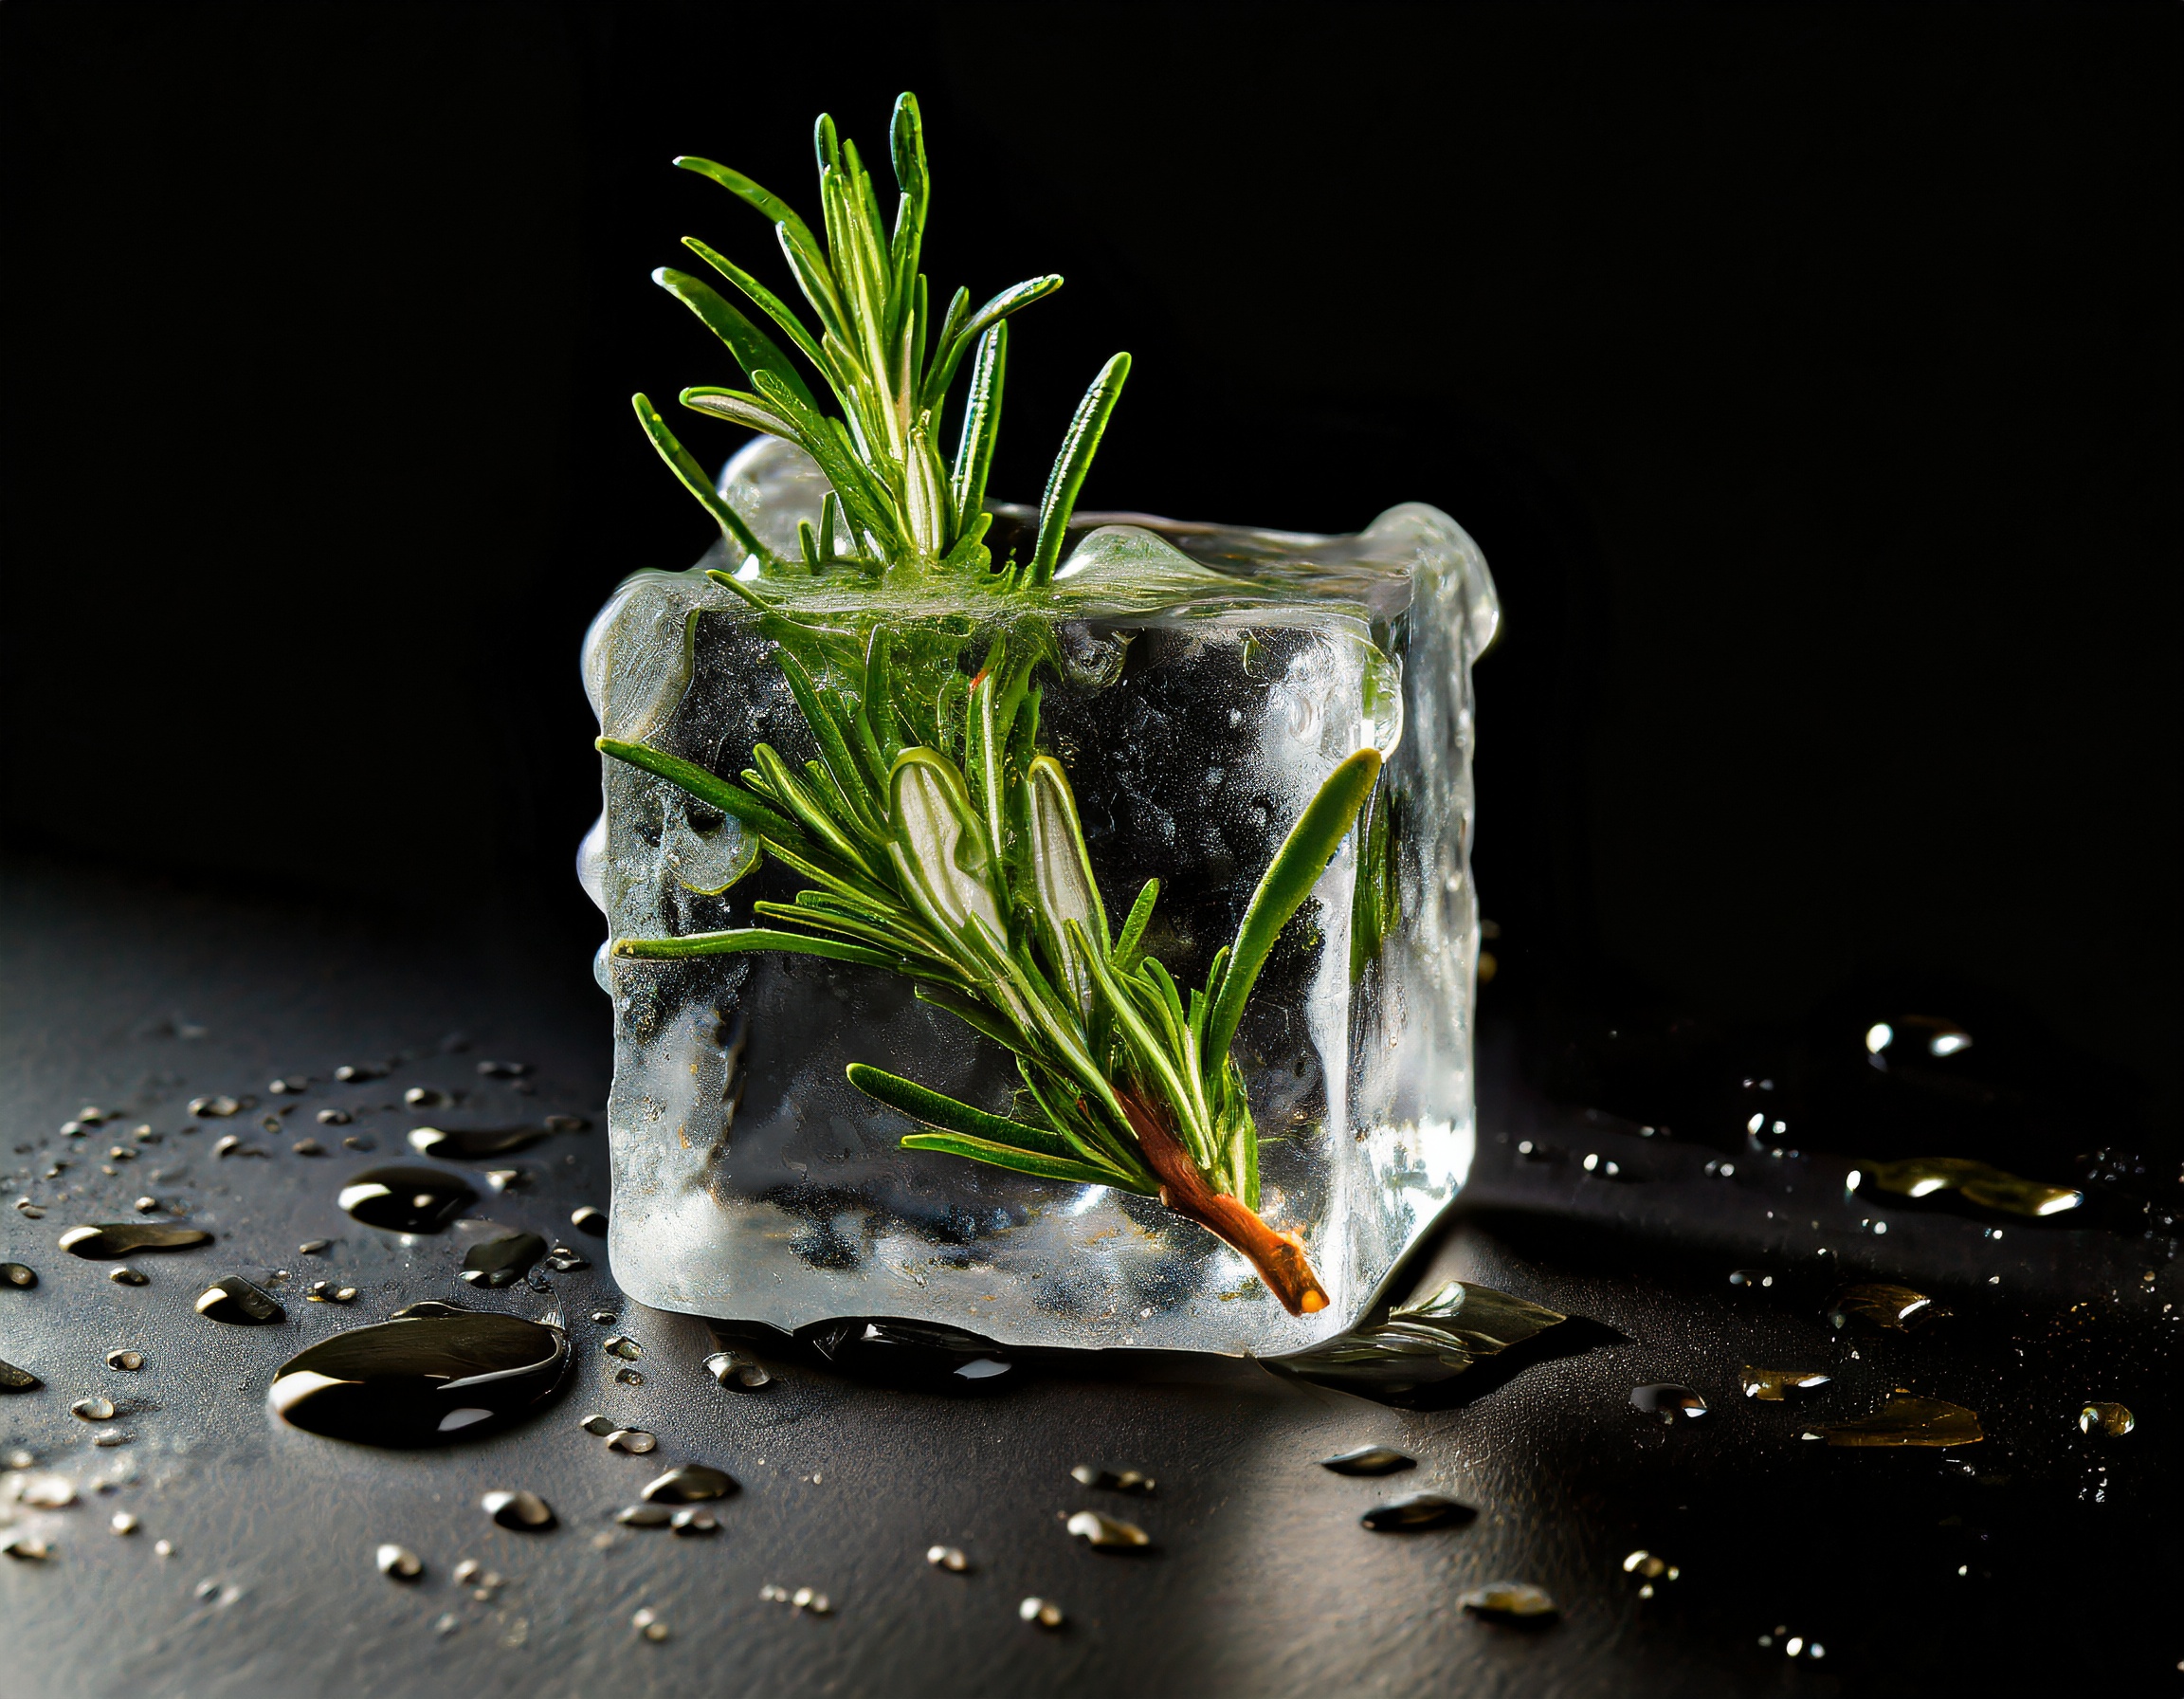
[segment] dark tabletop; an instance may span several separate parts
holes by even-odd
[[[1128,1353],[1019,1359],[1005,1377],[937,1389],[853,1374],[783,1340],[762,1347],[772,1384],[724,1392],[701,1365],[717,1343],[704,1323],[627,1305],[570,1211],[605,1203],[609,1011],[583,964],[381,929],[313,907],[172,890],[28,861],[9,868],[2,1097],[9,1198],[0,1252],[37,1270],[35,1288],[0,1288],[0,1354],[46,1384],[0,1400],[0,1442],[36,1457],[0,1483],[59,1473],[78,1489],[65,1509],[0,1503],[52,1556],[0,1562],[0,1693],[139,1695],[689,1693],[1995,1693],[2052,1683],[2161,1693],[2177,1690],[2174,1273],[2135,1222],[2053,1227],[1962,1212],[1882,1214],[1845,1191],[1843,1159],[1747,1160],[1725,1180],[1691,1147],[1532,1094],[1499,1032],[1483,1048],[1483,1129],[1475,1179],[1417,1278],[1479,1280],[1578,1318],[1403,1409],[1301,1382],[1249,1362]],[[305,1343],[428,1296],[569,1322],[576,1369],[539,1415],[501,1434],[423,1452],[367,1450],[284,1426],[265,1403],[272,1371]],[[475,1213],[570,1242],[600,1264],[493,1294],[459,1285],[460,1233],[399,1241],[336,1210],[341,1177],[403,1153],[412,1085],[461,1095],[431,1119],[478,1127],[570,1113],[591,1122],[506,1160],[518,1178]],[[1809,1425],[1868,1413],[1896,1386],[1975,1408],[1988,1437],[1955,1449],[1852,1450],[1798,1439]],[[54,1243],[74,1223],[128,1219],[139,1192],[182,1203],[213,1246],[134,1259],[151,1284],[130,1288]],[[664,1463],[718,1464],[741,1482],[710,1539],[618,1526],[611,1518]],[[1953,1313],[1906,1334],[1829,1324],[1829,1294],[1857,1277],[1914,1283]],[[1411,1534],[1368,1533],[1358,1514],[1397,1491],[1442,1490],[1480,1511],[1470,1526]],[[1529,1632],[1467,1616],[1458,1595],[1500,1578],[1546,1587],[1562,1616]],[[279,1326],[225,1327],[193,1313],[195,1294],[228,1273],[266,1284],[287,1309]],[[1833,1375],[1811,1405],[1748,1403],[1737,1387],[1747,1361]],[[1338,1477],[1316,1460],[1375,1440],[1415,1454],[1418,1468],[1385,1482]],[[493,1489],[533,1489],[560,1518],[544,1535],[496,1527],[478,1504]],[[1663,1380],[1698,1388],[1710,1413],[1666,1427],[1629,1409],[1631,1387]],[[1151,1547],[1115,1557],[1064,1532],[1080,1507],[1141,1523]],[[660,1435],[653,1456],[617,1455],[578,1426],[594,1410]],[[1068,1474],[1081,1462],[1141,1469],[1158,1483],[1146,1498],[1087,1490]],[[2087,1398],[2129,1403],[2138,1431],[2105,1442],[2077,1425]],[[380,1542],[412,1547],[427,1570],[407,1585],[375,1570]],[[1624,1559],[1641,1549],[1678,1566],[1647,1599]],[[189,1100],[220,1092],[259,1101],[226,1120],[189,1117]],[[504,1578],[482,1600],[451,1578],[465,1558]],[[774,1586],[824,1592],[825,1617],[761,1597]],[[1059,1632],[1018,1619],[1027,1595],[1063,1606]],[[112,1423],[84,1423],[68,1406],[88,1394],[118,1402]],[[306,1301],[309,1280],[355,1284],[347,1307]],[[130,1161],[106,1157],[143,1124],[163,1136]],[[389,1064],[383,1079],[335,1085],[339,1064]],[[114,1116],[80,1138],[60,1131],[86,1105]],[[962,1575],[926,1563],[936,1542],[969,1555]],[[633,1365],[600,1349],[618,1331],[644,1347]],[[103,1365],[122,1346],[146,1354],[136,1375]],[[480,1074],[481,1060],[528,1064],[518,1080]],[[631,1625],[644,1607],[668,1631],[655,1642]],[[1748,1265],[1774,1284],[1729,1284]]]

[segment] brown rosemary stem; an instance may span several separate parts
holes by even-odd
[[[1214,1192],[1158,1111],[1132,1091],[1117,1093],[1146,1160],[1161,1183],[1160,1197],[1164,1206],[1202,1226],[1246,1257],[1291,1316],[1313,1313],[1327,1307],[1330,1301],[1309,1263],[1302,1241],[1295,1233],[1279,1233],[1234,1197]]]

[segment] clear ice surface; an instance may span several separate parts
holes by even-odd
[[[1029,601],[1053,618],[1069,677],[1046,682],[1040,739],[1069,772],[1107,911],[1117,925],[1146,877],[1162,881],[1150,946],[1182,984],[1199,984],[1291,824],[1338,762],[1367,743],[1384,752],[1397,904],[1384,939],[1353,975],[1358,833],[1348,838],[1262,975],[1236,1041],[1262,1141],[1263,1216],[1301,1233],[1331,1306],[1292,1319],[1231,1249],[1150,1197],[1036,1178],[897,1142],[914,1124],[847,1085],[846,1065],[864,1061],[1005,1114],[1018,1082],[1008,1055],[881,970],[773,954],[653,962],[601,955],[594,967],[615,1008],[611,1267],[623,1290],[655,1307],[794,1328],[838,1317],[891,1316],[944,1324],[1013,1345],[1165,1347],[1276,1356],[1345,1331],[1465,1179],[1474,1145],[1471,1060],[1478,910],[1470,880],[1472,667],[1498,623],[1493,583],[1472,539],[1436,508],[1406,503],[1352,538],[1284,534],[1118,515],[1081,515],[1052,590]],[[730,563],[719,547],[687,573],[639,572],[598,614],[583,649],[584,679],[602,729],[736,776],[762,740],[795,763],[816,752],[748,605],[703,575]],[[578,874],[618,940],[751,925],[754,897],[787,898],[795,886],[743,830],[646,773],[603,758],[604,813],[578,852]],[[763,437],[727,464],[719,486],[767,544],[795,560],[798,519],[817,520],[825,482],[800,450]],[[845,576],[766,579],[805,618],[878,607],[891,624],[993,613],[999,605],[874,598]],[[995,555],[1026,525],[1027,509],[996,507]]]

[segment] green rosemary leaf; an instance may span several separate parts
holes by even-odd
[[[962,517],[982,513],[987,484],[997,442],[1006,366],[1008,325],[1004,322],[993,325],[981,338],[967,396],[953,475],[953,496],[956,513]]]
[[[1127,975],[1135,972],[1139,959],[1140,944],[1153,914],[1160,887],[1157,878],[1147,879],[1134,903],[1110,958],[1117,973]]]
[[[924,369],[930,321],[928,301],[928,282],[924,274],[919,273],[916,276],[912,305],[914,315],[914,337],[910,343],[910,356],[907,378],[902,393],[911,394],[918,376]],[[932,429],[937,430],[939,421],[937,416],[932,422]]]
[[[810,574],[816,577],[824,572],[823,558],[820,553],[816,530],[809,519],[799,519],[797,525],[799,547]]]
[[[769,317],[815,365],[819,358],[817,344],[807,328],[789,306],[763,284],[700,239],[684,236],[682,242],[734,285]]]
[[[867,789],[866,776],[853,756],[842,722],[826,703],[807,669],[794,655],[782,649],[774,657],[817,742],[828,769],[846,797],[858,826],[877,844],[886,836],[879,795]]]
[[[889,852],[904,889],[928,921],[944,938],[966,938],[977,925],[994,941],[1007,939],[1006,894],[997,888],[993,862],[959,772],[945,757],[929,748],[909,748],[897,758],[891,776]]]
[[[1225,1059],[1256,977],[1287,922],[1308,897],[1376,782],[1381,763],[1379,752],[1367,747],[1340,762],[1311,800],[1277,852],[1256,890],[1240,926],[1209,1024],[1204,1054],[1210,1067]]]
[[[919,1000],[947,1011],[988,1038],[1012,1051],[1018,1051],[1026,1041],[1024,1033],[1010,1025],[982,1001],[946,986],[920,984],[914,988],[914,995]]]
[[[903,745],[898,730],[891,681],[890,639],[885,627],[876,624],[869,639],[864,657],[863,716],[868,731],[889,766]]]
[[[680,393],[680,403],[696,411],[802,445],[802,437],[792,425],[762,404],[757,397],[719,386],[694,386]]]
[[[672,268],[660,266],[652,274],[655,283],[679,299],[721,339],[747,376],[763,370],[776,372],[808,406],[816,411],[817,403],[782,349],[701,279]]]
[[[1128,374],[1132,360],[1127,353],[1119,353],[1102,368],[1082,400],[1052,467],[1041,506],[1039,528],[1028,580],[1035,588],[1051,581],[1074,505]]]
[[[904,516],[910,541],[921,557],[935,559],[942,554],[953,529],[946,474],[922,425],[911,429],[904,463]]]
[[[874,491],[864,468],[835,435],[830,422],[802,405],[801,400],[770,372],[761,372],[753,379],[762,397],[779,411],[797,430],[798,439],[819,464],[854,523],[881,538],[883,542],[894,542],[898,534],[893,517]]]
[[[1090,944],[1077,922],[1067,922],[1068,931],[1114,1015],[1133,1062],[1144,1082],[1160,1091],[1176,1116],[1178,1135],[1201,1169],[1211,1169],[1214,1158],[1208,1133],[1196,1110],[1195,1095],[1179,1073],[1174,1056],[1147,1021],[1135,997]]]
[[[814,123],[814,145],[818,169],[823,174],[829,169],[840,169],[843,162],[836,124],[829,114],[821,113]]]
[[[785,202],[741,174],[701,156],[677,156],[672,164],[706,176],[727,189],[777,226],[785,225],[797,233],[808,246],[812,242],[810,232],[797,213]]]
[[[862,1092],[918,1122],[991,1143],[1054,1157],[1064,1156],[1063,1142],[1054,1132],[989,1113],[886,1071],[863,1064],[850,1064],[847,1069],[848,1082]]]
[[[1156,1195],[1156,1187],[1133,1182],[1110,1169],[1063,1158],[1046,1156],[972,1137],[946,1132],[907,1135],[900,1142],[904,1148],[940,1152],[966,1158],[1039,1178],[1072,1183],[1102,1185],[1147,1195]]]
[[[848,530],[839,495],[830,487],[823,495],[820,533],[820,547],[823,557],[828,559],[836,558],[842,552],[842,542]]]
[[[693,763],[636,743],[602,737],[595,740],[595,747],[608,756],[651,773],[766,836],[792,843],[801,843],[805,835],[797,826],[752,794]]]
[[[937,386],[936,381],[941,358],[959,337],[962,323],[969,310],[968,289],[959,286],[951,298],[932,343],[931,363],[923,365],[918,404],[920,408],[933,410],[937,422],[942,407],[945,385]]]
[[[758,743],[753,754],[774,795],[781,799],[804,826],[827,850],[864,877],[877,881],[871,865],[828,812],[789,770],[777,753],[768,744]]]
[[[1052,274],[1020,283],[995,296],[976,311],[936,355],[937,363],[926,384],[923,404],[937,411],[965,351],[988,330],[1020,309],[1057,291],[1064,283],[1060,275]]]
[[[827,937],[756,928],[685,935],[678,938],[616,940],[611,955],[645,959],[677,959],[712,955],[784,951],[909,974],[916,972],[916,965],[901,956]]]
[[[1119,1133],[1107,1126],[1090,1107],[1093,1094],[1083,1093],[1079,1086],[1045,1061],[1020,1052],[1017,1058],[1020,1076],[1049,1124],[1061,1132],[1075,1152],[1088,1161],[1112,1166],[1156,1192],[1157,1186],[1137,1151],[1135,1137],[1116,1105],[1113,1108]]]
[[[808,229],[785,222],[776,226],[778,242],[801,290],[820,320],[822,336],[846,337],[847,321],[843,300],[828,262]]]
[[[787,868],[832,892],[882,912],[893,912],[901,906],[898,899],[879,884],[802,839],[786,844],[768,835],[764,841],[767,851]]]
[[[897,183],[914,212],[918,230],[921,233],[928,216],[930,202],[930,179],[919,106],[914,95],[906,90],[898,99],[890,120],[890,158]],[[916,270],[916,257],[913,253],[911,271]]]
[[[907,908],[894,904],[881,904],[860,898],[846,897],[833,890],[806,890],[798,892],[792,907],[801,916],[805,911],[860,923],[883,929],[906,955],[930,957],[941,971],[941,976],[954,981],[961,973],[950,957],[944,943],[920,926]]]
[[[843,145],[845,174],[853,196],[851,208],[861,221],[863,236],[868,245],[867,252],[875,257],[886,254],[888,241],[872,179],[853,141],[845,138]],[[883,266],[878,274],[884,278],[887,274]]]
[[[1109,949],[1106,920],[1070,787],[1059,762],[1049,756],[1039,756],[1029,765],[1028,850],[1034,901],[1047,952],[1083,1014],[1090,1015],[1095,985],[1088,966],[1077,958],[1068,928],[1074,922],[1103,954]]]
[[[989,513],[981,513],[973,517],[940,563],[945,567],[984,572],[992,557],[982,541],[994,517]]]
[[[920,977],[949,977],[952,970],[944,959],[930,957],[928,952],[911,945],[891,928],[852,916],[823,911],[801,905],[761,900],[753,904],[754,915],[769,919],[789,920],[822,932],[837,933],[905,959]]]
[[[683,448],[646,395],[640,393],[632,396],[632,404],[639,421],[656,450],[683,485],[716,520],[732,549],[758,557],[762,562],[776,563],[776,557],[759,540],[740,515],[720,496],[705,471]]]

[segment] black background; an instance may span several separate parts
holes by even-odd
[[[491,949],[518,937],[578,968],[597,930],[569,869],[597,794],[575,654],[588,617],[626,572],[687,564],[712,533],[637,433],[626,396],[724,378],[722,356],[646,275],[698,232],[780,283],[763,224],[669,157],[709,154],[810,203],[810,118],[823,105],[878,153],[897,89],[919,92],[937,181],[928,269],[974,295],[1051,268],[1069,287],[1019,321],[996,493],[1028,498],[1089,374],[1118,346],[1138,362],[1085,502],[1292,528],[1351,530],[1406,498],[1442,505],[1481,539],[1504,595],[1505,639],[1482,667],[1480,879],[1506,970],[1493,996],[1574,1033],[1652,1011],[1757,1032],[1891,1003],[2011,1024],[2100,1076],[2129,1138],[2160,1142],[2176,1115],[2178,22],[2172,6],[1089,8],[390,5],[118,7],[13,3],[5,9],[9,834],[31,853],[107,862],[147,881],[300,889],[400,927],[431,918]],[[736,443],[694,420],[685,440],[715,463]]]

